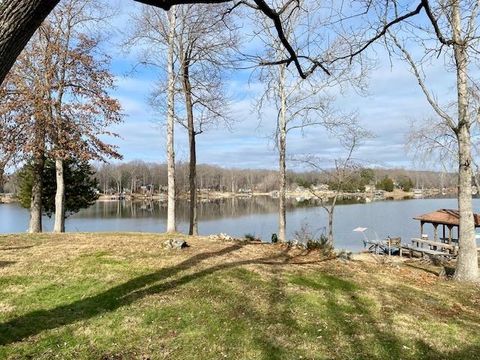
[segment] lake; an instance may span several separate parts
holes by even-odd
[[[368,227],[367,234],[369,238],[392,236],[401,236],[404,241],[419,236],[419,223],[411,218],[415,216],[442,208],[457,208],[457,199],[416,199],[399,201],[380,201],[362,204],[337,205],[334,220],[336,248],[354,251],[363,249],[362,235],[351,231],[357,227]],[[252,234],[266,240],[271,238],[272,233],[277,233],[277,210],[278,198],[262,197],[216,199],[201,202],[199,206],[199,232],[203,235],[223,233],[242,238],[245,234]],[[164,232],[166,228],[166,203],[155,201],[146,202],[116,201],[96,202],[92,207],[83,210],[67,219],[66,230],[73,232]],[[317,236],[325,229],[327,218],[324,209],[314,206],[300,206],[290,203],[287,210],[287,234],[290,239],[305,223]],[[16,233],[25,232],[28,227],[28,211],[15,204],[0,204],[0,233]],[[177,205],[179,230],[185,233],[188,229],[188,201],[179,201]],[[53,219],[44,218],[44,230],[52,229]],[[474,199],[474,212],[480,212],[480,199]],[[425,232],[432,236],[434,229],[426,224]]]

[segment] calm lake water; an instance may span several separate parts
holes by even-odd
[[[442,208],[457,208],[457,199],[417,199],[398,201],[381,201],[364,204],[338,205],[336,208],[334,225],[337,248],[355,251],[363,248],[362,235],[351,231],[357,227],[368,227],[367,234],[369,238],[392,236],[401,236],[404,241],[419,236],[419,223],[411,217]],[[235,198],[214,200],[202,202],[199,209],[199,231],[202,235],[215,234],[222,232],[242,238],[248,232],[268,241],[273,233],[277,233],[277,207],[278,199],[267,197],[254,197],[252,198]],[[148,202],[112,201],[110,202],[100,202],[68,218],[66,224],[67,231],[78,232],[125,231],[132,232],[164,232],[166,228],[166,204],[156,201]],[[295,231],[299,230],[306,223],[312,231],[319,235],[325,229],[327,218],[323,209],[313,206],[295,206],[291,203],[287,212],[287,232],[289,238],[293,238]],[[15,204],[0,204],[0,233],[14,233],[25,232],[28,226],[28,212]],[[180,201],[177,205],[179,230],[185,233],[188,229],[188,202]],[[53,220],[45,218],[44,228],[47,232],[52,228]],[[480,199],[474,199],[474,212],[480,212]],[[424,231],[432,236],[434,230],[426,224]]]

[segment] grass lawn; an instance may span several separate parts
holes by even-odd
[[[185,250],[167,250],[162,247],[166,234],[117,234],[15,235],[0,236],[0,359],[351,359],[480,359],[480,289],[472,285],[459,285],[408,264],[380,264],[374,261],[348,261],[325,259],[316,252],[307,253],[274,245],[248,244],[214,241],[207,238],[187,238],[192,247]]]

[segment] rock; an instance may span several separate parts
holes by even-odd
[[[213,241],[223,241],[234,242],[232,241],[241,242],[246,242],[246,240],[245,239],[241,239],[235,238],[227,234],[223,233],[220,233],[216,235],[210,235],[208,236],[208,240]]]
[[[337,258],[344,261],[348,261],[352,260],[352,256],[351,258],[352,253],[351,252],[347,252],[342,250],[343,251],[338,252],[337,254]]]
[[[232,241],[236,240],[232,237],[224,233],[221,233],[216,236],[221,240],[226,241]]]
[[[189,247],[189,246],[186,241],[179,239],[170,239],[164,242],[164,244],[165,248],[170,249],[183,249]]]

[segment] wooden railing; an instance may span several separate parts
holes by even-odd
[[[458,250],[458,245],[445,243],[436,241],[428,240],[429,239],[412,238],[412,245],[413,245],[419,248],[424,248],[424,245],[427,245],[432,250],[448,252],[453,254],[457,254]]]

